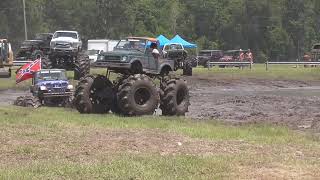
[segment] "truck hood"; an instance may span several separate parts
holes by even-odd
[[[35,85],[40,86],[45,86],[49,88],[66,88],[69,84],[70,83],[66,80],[54,80],[50,81],[40,81]]]
[[[104,56],[127,56],[134,55],[134,56],[138,55],[142,55],[145,53],[143,52],[142,52],[134,50],[114,50],[116,51],[112,51],[103,53]]]
[[[55,38],[50,41],[52,42],[78,42],[78,39],[76,39],[69,37],[57,37],[59,38]]]

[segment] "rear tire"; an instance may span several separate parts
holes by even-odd
[[[169,116],[184,116],[187,111],[188,113],[188,108],[190,104],[189,99],[189,90],[185,81],[181,79],[177,78],[174,79],[164,80],[165,81],[161,83],[161,91],[162,89],[161,98],[161,103],[160,108],[162,111],[162,115]]]
[[[193,72],[192,74],[192,66],[191,61],[186,61],[183,68],[183,75],[190,76],[192,76]]]
[[[24,106],[27,107],[39,108],[41,106],[41,102],[40,102],[39,98],[32,96],[26,96],[24,99]]]
[[[102,114],[107,113],[110,111],[114,97],[113,86],[111,82],[104,76],[100,75],[96,77],[91,75],[89,75],[84,78],[82,78],[77,87],[75,92],[75,96],[74,105],[79,112],[81,113],[85,113],[89,114],[91,113]]]
[[[79,54],[76,61],[75,60],[74,74],[74,78],[75,80],[79,80],[83,77],[84,77],[90,73],[90,60],[88,56],[88,55],[81,53],[79,53]]]
[[[121,82],[117,94],[118,106],[121,111],[123,115],[131,116],[148,115],[152,115],[155,111],[158,106],[159,102],[159,94],[154,84],[151,79],[147,76],[143,74],[130,75],[127,79],[126,79]]]
[[[39,58],[43,58],[44,57],[44,53],[40,50],[35,50],[31,55],[32,61],[33,61]]]
[[[25,102],[25,96],[21,96],[19,97],[14,101],[14,105],[19,106],[24,106]]]

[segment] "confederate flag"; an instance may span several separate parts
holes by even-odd
[[[19,69],[16,75],[16,83],[19,83],[28,79],[33,78],[34,73],[40,70],[41,70],[41,58],[35,60],[34,61],[27,64],[26,64]]]

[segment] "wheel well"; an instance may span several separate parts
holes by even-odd
[[[137,61],[132,62],[131,66],[130,70],[131,68],[132,73],[136,74],[143,73],[143,67],[140,61],[136,60]]]
[[[142,67],[142,63],[139,61],[138,60],[134,61],[131,65],[131,67],[137,66],[137,65],[141,67]]]
[[[172,68],[168,65],[166,65],[162,67],[160,73],[160,74],[164,74],[163,73],[172,71]]]

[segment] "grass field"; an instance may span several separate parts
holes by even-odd
[[[112,115],[82,115],[75,111],[67,109],[51,108],[29,109],[7,106],[9,107],[0,107],[0,152],[0,179],[209,179],[234,178],[247,179],[291,178],[308,179],[320,177],[320,143],[318,138],[309,134],[293,132],[285,127],[274,127],[266,125],[237,126],[229,126],[213,122],[202,122],[181,118],[173,118],[152,116],[129,118],[119,117]]]
[[[238,126],[225,125],[215,121],[193,120],[185,118],[150,116],[129,118],[112,115],[83,115],[74,110],[59,108],[48,108],[32,109],[9,106],[0,106],[0,179],[162,179],[320,179],[320,141],[319,136],[306,132],[299,132],[291,130],[286,127],[261,124]],[[204,68],[194,68],[194,76],[215,77],[225,79],[237,79],[241,78],[254,79],[316,81],[320,80],[320,68],[293,68],[293,66],[270,66],[270,71],[265,71],[264,65],[255,65],[252,70],[232,68],[220,69],[215,67],[209,70]],[[11,89],[28,89],[31,83],[27,81],[16,86],[13,76],[11,79],[0,79],[0,90]],[[92,69],[92,74],[106,74],[104,69]],[[68,71],[68,77],[72,80],[73,73]],[[76,80],[71,82],[76,84]]]

